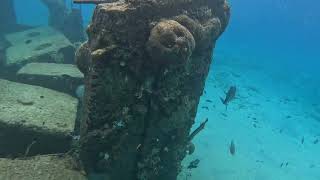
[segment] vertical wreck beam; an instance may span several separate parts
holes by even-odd
[[[0,11],[0,35],[3,33],[8,32],[16,26],[16,16],[14,7],[14,3],[13,0],[1,0]]]
[[[99,4],[95,10],[92,22],[88,29],[88,42],[82,45],[77,53],[77,63],[79,68],[85,75],[85,88],[84,111],[81,128],[80,151],[80,157],[89,173],[100,173],[105,175],[107,179],[116,180],[120,179],[129,180],[175,180],[181,168],[181,161],[187,154],[190,129],[194,122],[199,99],[203,91],[211,62],[215,42],[225,29],[229,19],[229,7],[225,0],[127,0],[113,3]]]
[[[64,25],[64,20],[67,15],[68,11],[64,0],[41,0],[48,8],[49,13],[48,22],[49,25],[57,29],[62,29],[65,24]]]
[[[43,4],[44,4],[48,7],[49,15],[48,21],[49,25],[60,31],[72,42],[83,42],[85,39],[83,28],[83,22],[82,17],[81,10],[72,8],[71,10],[68,9],[66,5],[65,0],[41,0]]]

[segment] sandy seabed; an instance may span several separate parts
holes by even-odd
[[[179,180],[320,180],[320,175],[320,138],[320,104],[311,103],[305,98],[309,94],[302,92],[302,86],[306,85],[303,78],[292,78],[280,71],[267,69],[261,65],[232,60],[225,60],[218,56],[207,79],[205,91],[201,99],[194,129],[206,118],[210,118],[207,127],[192,141],[196,146],[196,151],[184,160],[184,169],[179,176]],[[237,98],[229,104],[227,111],[220,100],[231,85],[237,85]],[[198,168],[189,170],[186,168],[191,161],[196,159],[200,160]],[[234,156],[230,155],[229,148],[231,140],[235,142],[236,152]]]

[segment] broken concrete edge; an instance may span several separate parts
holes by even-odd
[[[39,86],[51,89],[69,94],[75,97],[79,98],[76,92],[79,87],[84,84],[83,75],[78,69],[75,65],[69,64],[42,63],[29,63],[18,70],[17,75],[17,80],[15,81],[21,82],[27,84]],[[53,66],[58,70],[55,73],[51,73]],[[43,68],[44,66],[49,69],[47,71],[43,70],[39,70],[39,68]]]
[[[39,86],[50,89],[60,92],[66,93],[74,97],[77,97],[76,91],[79,86],[84,84],[84,83],[83,79],[80,79],[60,76],[50,77],[46,77],[39,75],[34,75],[18,74],[17,79],[16,81],[19,82],[27,84]]]
[[[53,76],[69,76],[73,78],[83,79],[83,75],[78,69],[75,65],[71,64],[67,64],[49,63],[30,63],[22,67],[18,72],[18,74],[27,74],[34,75]]]

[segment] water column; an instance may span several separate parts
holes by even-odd
[[[181,162],[188,152],[190,143],[190,129],[194,122],[199,99],[202,94],[212,58],[215,42],[225,29],[229,18],[229,7],[224,0],[159,0],[155,1],[143,0],[131,0],[101,4],[96,7],[92,21],[87,31],[89,39],[87,43],[83,44],[77,52],[77,64],[79,68],[85,75],[85,89],[84,112],[81,124],[80,157],[89,174],[96,173],[104,175],[106,179],[116,180],[120,179],[127,180],[175,180],[181,168]]]

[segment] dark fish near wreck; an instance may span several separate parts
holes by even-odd
[[[197,168],[200,162],[200,160],[198,159],[194,159],[196,160],[191,161],[187,168],[190,169],[192,169]]]
[[[230,144],[229,149],[231,155],[235,155],[236,151],[235,145],[233,139]]]
[[[226,94],[226,96],[223,100],[223,98],[220,98],[222,103],[226,106],[226,110],[228,105],[235,97],[236,93],[236,86],[231,86]]]

